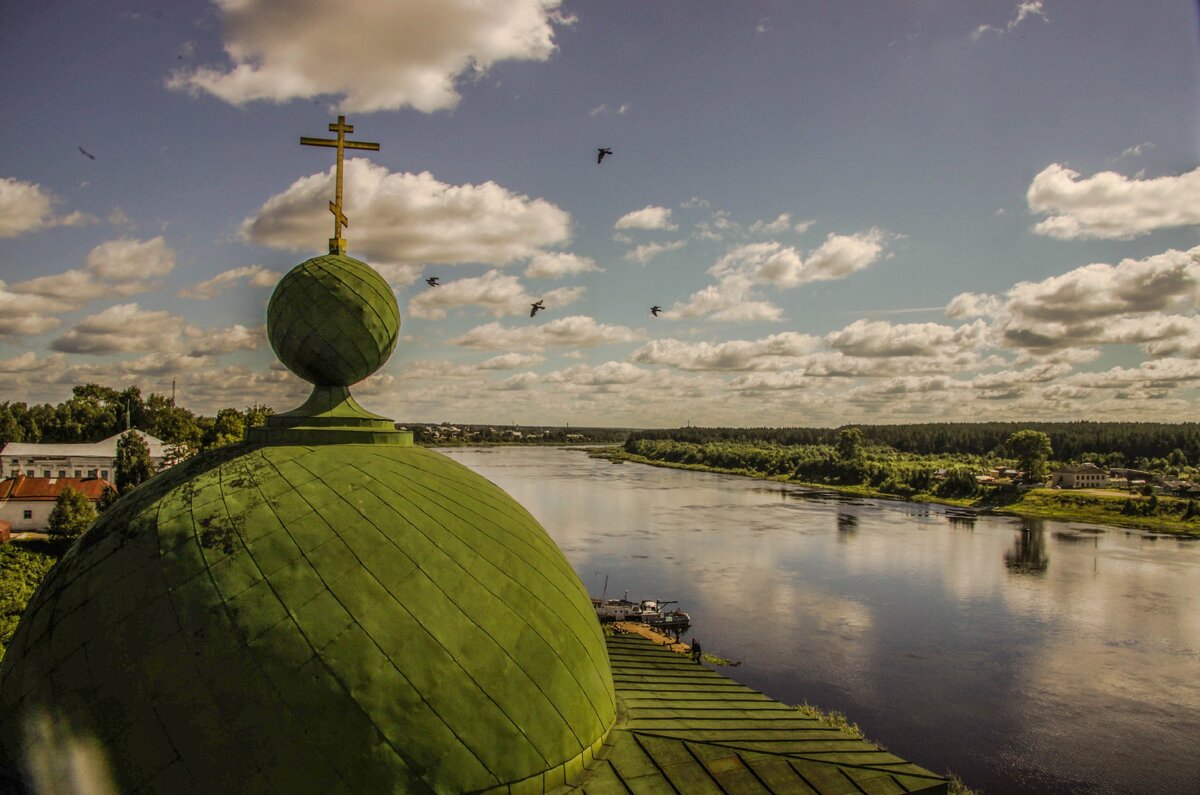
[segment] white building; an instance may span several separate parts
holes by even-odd
[[[9,524],[12,532],[35,531],[45,531],[49,526],[49,518],[62,491],[68,487],[83,494],[94,503],[98,502],[104,490],[110,484],[100,478],[86,478],[28,477],[23,474],[0,482],[0,522]]]
[[[0,471],[10,477],[24,476],[46,478],[98,478],[111,482],[115,477],[117,442],[122,434],[117,434],[99,442],[87,444],[43,443],[29,443],[11,442],[0,451]],[[153,467],[158,470],[163,464],[165,451],[163,442],[147,434],[134,430],[148,446]]]

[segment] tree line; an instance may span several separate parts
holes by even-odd
[[[1136,466],[1140,461],[1145,469],[1153,467],[1156,459],[1178,466],[1183,455],[1183,465],[1200,463],[1200,423],[1112,422],[1075,421],[1071,422],[1020,422],[934,423],[895,425],[858,425],[865,444],[886,446],[898,452],[922,455],[966,455],[1016,458],[1007,447],[1008,439],[1019,430],[1043,432],[1049,439],[1056,459],[1062,461],[1092,461],[1110,466]],[[843,428],[683,428],[633,431],[630,440],[666,440],[696,444],[729,443],[780,445],[832,445]]]
[[[145,397],[136,385],[120,390],[92,383],[73,386],[71,398],[57,404],[28,404],[24,402],[0,402],[0,446],[12,442],[49,443],[90,443],[105,439],[131,428],[136,428],[180,450],[180,456],[240,441],[244,438],[246,428],[263,424],[273,409],[255,404],[244,409],[224,408],[211,417],[198,415],[160,394],[152,393]]]

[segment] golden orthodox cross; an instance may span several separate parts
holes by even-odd
[[[346,243],[341,234],[342,227],[348,227],[348,220],[342,209],[343,185],[343,149],[356,149],[377,151],[381,148],[379,143],[353,141],[345,141],[345,134],[354,132],[353,125],[345,124],[345,116],[339,116],[337,123],[328,125],[329,131],[337,133],[337,139],[323,139],[307,137],[301,137],[300,144],[307,145],[335,147],[337,151],[336,162],[336,186],[335,201],[329,203],[329,208],[334,217],[334,238],[329,239],[329,249],[331,254],[346,254]]]

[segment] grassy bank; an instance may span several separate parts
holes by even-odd
[[[629,453],[619,446],[589,450],[590,455],[614,461],[626,461],[664,467],[745,476],[865,497],[908,500],[1060,521],[1110,525],[1160,533],[1200,536],[1200,517],[1183,519],[1187,501],[1169,497],[1147,497],[1139,495],[1085,493],[1071,490],[1034,489],[1022,493],[990,491],[968,498],[954,498],[923,492],[902,497],[861,484],[852,485],[806,481],[784,474],[772,474],[745,467],[722,467],[699,463],[689,463],[659,460]]]

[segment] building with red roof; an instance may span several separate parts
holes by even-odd
[[[106,487],[112,487],[109,482],[100,478],[79,478],[31,477],[21,475],[0,481],[0,523],[8,523],[12,532],[45,531],[48,527],[50,514],[63,490],[69,487],[83,494],[94,503],[98,501]]]

